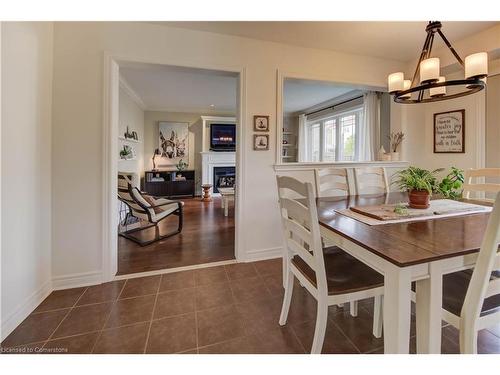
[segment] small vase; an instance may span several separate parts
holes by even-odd
[[[411,208],[420,209],[424,209],[429,208],[430,204],[430,194],[428,191],[424,190],[411,190],[409,193],[409,207]]]
[[[391,152],[391,161],[398,161],[400,160],[399,156],[399,152]]]

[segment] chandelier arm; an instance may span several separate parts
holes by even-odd
[[[429,46],[427,50],[427,53],[426,58],[430,58],[433,45],[434,38],[434,34],[435,34],[432,30],[430,33],[430,37]]]
[[[428,32],[423,46],[422,49],[421,54],[417,63],[417,64],[412,80],[411,87],[414,87],[415,85],[415,81],[418,75],[420,68],[420,63],[424,60],[427,50],[430,37],[430,33]]]
[[[454,56],[461,65],[462,66],[464,66],[464,62],[463,61],[451,44],[439,28],[437,31],[438,33],[441,37],[446,45],[453,54]]]

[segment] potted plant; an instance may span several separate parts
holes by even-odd
[[[402,190],[409,192],[409,207],[413,208],[422,209],[428,208],[432,192],[436,190],[437,184],[436,174],[442,171],[444,169],[438,169],[431,171],[411,166],[408,168],[400,171],[396,173],[396,179],[394,183]]]
[[[456,167],[452,167],[450,173],[446,176],[442,180],[437,187],[437,192],[441,194],[444,198],[457,200],[456,199],[460,199],[462,192],[461,188],[464,182],[464,171]]]

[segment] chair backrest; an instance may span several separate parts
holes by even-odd
[[[367,194],[384,194],[389,192],[388,182],[386,173],[385,168],[381,167],[367,167],[363,168],[354,168],[356,195]]]
[[[481,311],[483,304],[485,298],[500,294],[500,278],[491,278],[492,272],[500,270],[500,255],[499,251],[500,235],[500,193],[498,193],[495,201],[493,210],[490,215],[485,234],[483,238],[481,246],[461,312],[460,324],[461,328],[470,325],[477,327],[477,320],[480,316]],[[500,312],[497,312],[499,318],[500,320]]]
[[[317,197],[340,196],[349,196],[349,184],[348,180],[347,169],[343,168],[323,168],[321,169],[315,169],[315,177],[316,195]]]
[[[285,176],[277,176],[277,182],[285,245],[287,250],[288,261],[294,256],[300,257],[311,269],[315,271],[318,290],[326,292],[327,288],[326,275],[321,238],[320,234],[317,210],[313,187],[311,183],[303,183],[291,177]],[[289,198],[292,194],[295,198]]]
[[[118,175],[118,199],[126,204],[129,208],[134,216],[140,219],[147,220],[151,222],[155,214],[153,209],[150,208],[151,206],[142,196],[140,192],[137,188],[132,186],[132,175],[130,174],[120,172]]]
[[[467,199],[471,199],[471,192],[477,192],[496,193],[500,192],[500,183],[473,183],[474,178],[480,178],[495,177],[500,178],[500,168],[483,168],[481,169],[469,169],[465,171],[465,175],[463,189],[463,197]],[[493,201],[493,199],[483,199],[489,201]]]

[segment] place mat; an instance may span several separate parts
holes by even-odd
[[[369,206],[356,206],[348,209],[336,210],[339,213],[370,225],[378,225],[392,223],[398,223],[434,219],[478,213],[490,212],[492,208],[485,206],[461,202],[445,199],[431,201],[429,209],[414,209],[407,207],[406,212],[401,214],[394,213],[394,208],[401,204],[392,204]]]

